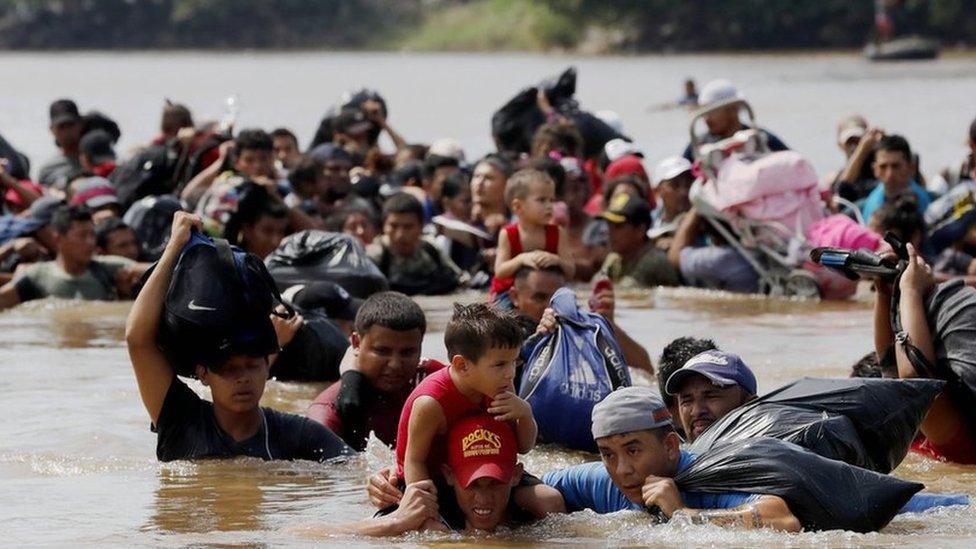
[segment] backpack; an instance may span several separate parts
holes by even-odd
[[[174,193],[175,186],[175,177],[178,154],[172,147],[164,144],[147,146],[134,156],[116,167],[109,178],[116,190],[119,201],[124,209],[128,209],[131,204],[144,197]]]
[[[175,268],[166,294],[157,342],[166,355],[177,374],[192,377],[197,364],[208,364],[232,354],[246,354],[252,356],[266,356],[278,352],[277,337],[270,318],[277,304],[283,304],[287,311],[283,316],[293,316],[294,310],[282,300],[266,268],[258,257],[231,246],[223,239],[213,239],[194,232],[183,250]]]
[[[623,359],[623,353],[613,336],[613,331],[608,322],[598,314],[582,311],[578,307],[574,293],[569,288],[559,288],[549,303],[557,315],[556,331],[531,337],[523,346],[522,354],[526,359],[518,392],[519,396],[529,402],[538,424],[540,441],[555,443],[574,449],[596,451],[596,445],[591,432],[591,413],[594,405],[617,388],[631,385],[629,370]]]

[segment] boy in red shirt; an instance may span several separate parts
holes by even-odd
[[[521,267],[530,267],[541,270],[550,267],[560,267],[569,281],[573,278],[575,267],[565,230],[552,223],[553,207],[555,200],[555,182],[545,173],[531,168],[518,171],[509,179],[505,191],[505,199],[517,220],[500,231],[491,287],[491,299],[500,303],[510,302],[507,298],[507,293],[514,283],[514,276]]]
[[[407,485],[430,478],[446,492],[441,473],[445,458],[446,443],[445,437],[454,424],[466,416],[487,413],[511,425],[515,434],[519,453],[526,453],[534,447],[538,429],[529,404],[515,394],[514,380],[523,334],[512,312],[478,303],[466,306],[456,304],[453,317],[445,331],[445,343],[450,359],[450,366],[426,377],[411,394],[404,406],[400,419],[397,441],[397,477]],[[546,497],[546,486],[522,484],[513,491],[514,500],[522,508],[538,516],[562,510],[561,500]]]

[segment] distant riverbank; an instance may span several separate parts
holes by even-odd
[[[755,0],[645,0],[638,2],[595,0],[287,0],[178,0],[65,2],[61,0],[0,0],[0,49],[21,50],[269,49],[273,50],[312,49],[322,50],[571,52],[577,54],[793,51],[859,49],[869,39],[873,21],[873,2],[866,0],[796,0],[792,2],[762,2]],[[971,45],[976,32],[976,10],[968,9],[967,2],[908,2],[896,20],[896,31],[936,36],[946,48]]]

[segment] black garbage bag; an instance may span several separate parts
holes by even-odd
[[[547,98],[557,111],[574,122],[583,137],[584,145],[584,156],[588,158],[599,154],[606,142],[615,138],[627,138],[590,113],[580,109],[574,97],[576,90],[576,69],[571,67],[556,77],[543,82],[538,85],[523,89],[493,114],[491,122],[493,136],[500,152],[526,153],[530,151],[534,133],[545,121],[545,116],[537,106],[536,99],[539,88],[545,90]]]
[[[357,298],[365,298],[374,293],[388,289],[387,279],[368,256],[360,243],[351,235],[315,230],[307,230],[290,235],[283,240],[277,249],[266,258],[266,263],[279,288],[284,288],[297,284],[306,284],[318,281],[331,281],[340,285]]]
[[[783,498],[806,530],[848,530],[858,532],[875,532],[886,526],[912,496],[925,487],[921,484],[906,481],[817,455],[792,443],[772,438],[756,438],[717,445],[701,455],[686,469],[673,478],[680,490],[695,492],[714,493],[737,492],[779,496]]]
[[[337,381],[339,377],[339,367],[345,353],[350,344],[344,333],[328,317],[322,310],[296,309],[303,317],[304,322],[291,341],[278,356],[271,369],[271,376],[281,381]]]
[[[132,228],[135,233],[143,255],[140,259],[147,261],[155,261],[160,258],[169,239],[172,222],[175,213],[182,210],[182,206],[178,198],[171,195],[145,197],[135,202],[125,213],[123,221]]]
[[[694,453],[702,453],[719,444],[759,437],[769,437],[789,441],[825,457],[883,473],[889,473],[904,459],[921,423],[934,399],[945,385],[942,381],[921,379],[903,380],[854,378],[828,379],[804,378],[788,384],[734,410],[706,430],[688,449]]]

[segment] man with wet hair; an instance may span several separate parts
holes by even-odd
[[[95,256],[96,248],[95,230],[90,211],[83,206],[59,206],[51,218],[57,255],[54,260],[36,263],[29,267],[11,281],[0,288],[0,309],[12,307],[22,302],[49,297],[91,300],[113,300],[128,294],[132,287],[148,266],[123,257],[111,256]]]
[[[661,397],[652,389],[645,387],[624,387],[613,392],[592,409],[592,433],[599,449],[602,462],[592,462],[551,472],[543,476],[544,483],[557,489],[563,496],[568,512],[589,509],[601,514],[625,510],[644,510],[655,507],[669,518],[684,517],[692,523],[705,523],[749,529],[766,528],[795,532],[801,529],[800,522],[783,499],[777,496],[740,493],[700,493],[680,491],[672,478],[689,466],[697,457],[680,447],[680,439],[674,430],[671,416]]]
[[[673,340],[663,348],[658,366],[657,375],[658,388],[669,411],[673,417],[678,417],[677,398],[665,392],[664,388],[669,377],[693,357],[703,352],[711,350],[719,350],[714,341],[686,336]],[[676,424],[675,428],[684,440],[685,434],[682,426]]]
[[[664,386],[664,392],[677,399],[678,417],[683,428],[688,442],[692,442],[709,427],[731,411],[756,397],[757,387],[756,379],[750,368],[737,355],[718,350],[709,350],[692,357],[684,365],[669,376]]]
[[[178,378],[172,364],[157,344],[165,297],[183,248],[190,239],[192,229],[202,230],[200,218],[184,212],[177,212],[174,217],[168,244],[133,305],[126,323],[126,343],[143,403],[152,423],[151,429],[158,434],[156,454],[160,461],[248,456],[268,460],[303,460],[325,461],[338,456],[353,454],[352,450],[324,426],[302,417],[259,406],[270,371],[270,361],[265,349],[255,348],[250,338],[202,354],[193,374],[210,390],[212,401],[204,400]]]
[[[897,135],[884,135],[877,143],[872,168],[879,183],[865,199],[861,209],[864,219],[869,220],[874,212],[886,203],[893,202],[903,195],[913,194],[917,197],[920,211],[925,211],[931,202],[931,198],[927,191],[915,179],[916,171],[915,160],[908,142],[904,137]]]
[[[307,417],[325,425],[357,450],[364,450],[371,431],[385,444],[395,447],[400,413],[410,393],[423,378],[445,366],[441,362],[421,358],[422,344],[427,325],[423,310],[406,295],[396,292],[380,292],[369,297],[358,309],[351,338],[352,365],[342,373],[340,380],[318,395],[306,412]]]
[[[58,154],[41,166],[38,176],[38,181],[44,186],[63,190],[74,176],[80,173],[81,167],[79,156],[79,144],[83,130],[83,122],[77,106],[74,101],[67,99],[60,99],[51,103],[49,110],[50,120],[50,131],[59,150]]]

